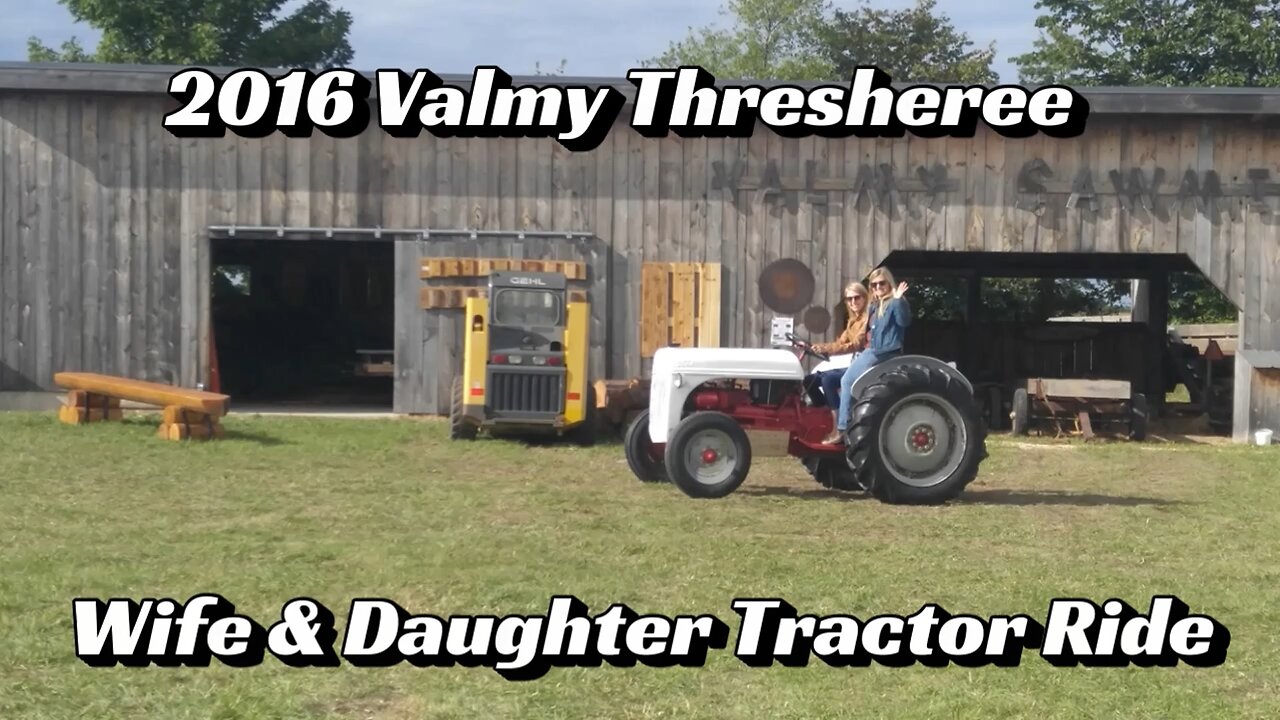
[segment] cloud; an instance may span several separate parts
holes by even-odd
[[[515,75],[532,73],[537,62],[550,69],[567,60],[566,71],[574,75],[620,77],[639,60],[660,54],[670,42],[684,37],[688,29],[719,21],[720,0],[605,0],[597,4],[570,0],[387,0],[358,3],[353,0],[337,0],[355,14],[352,35],[356,68],[370,70],[381,67],[428,68],[441,73],[466,73],[479,64],[496,64]],[[1028,50],[1036,34],[1034,0],[1013,0],[1001,3],[976,3],[971,0],[939,0],[936,6],[979,45],[997,41],[997,70],[1006,82],[1017,78],[1007,58]],[[100,35],[94,29],[73,23],[68,12],[54,0],[14,4],[0,32],[0,60],[26,60],[26,37],[35,34],[54,47],[75,34],[91,49]],[[874,3],[877,7],[900,8],[911,6],[914,0],[887,0]],[[850,8],[856,3],[846,0],[835,5]]]

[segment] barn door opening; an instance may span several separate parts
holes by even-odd
[[[392,408],[395,282],[393,242],[291,235],[283,240],[268,232],[237,231],[234,235],[211,237],[211,331],[220,390],[230,395],[239,410],[358,411],[390,412]]]

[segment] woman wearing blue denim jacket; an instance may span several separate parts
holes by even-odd
[[[875,269],[870,275],[868,284],[874,299],[867,312],[869,341],[865,349],[851,363],[842,377],[840,388],[840,406],[836,429],[827,440],[827,444],[841,444],[850,422],[852,405],[851,388],[854,382],[867,370],[885,360],[902,353],[906,329],[911,323],[911,313],[909,304],[904,296],[908,286],[905,282],[894,287],[894,279],[890,271],[883,267]]]

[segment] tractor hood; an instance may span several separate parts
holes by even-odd
[[[672,428],[679,422],[685,401],[691,392],[703,383],[714,380],[802,380],[805,374],[803,366],[794,352],[784,349],[728,348],[682,348],[664,347],[655,352],[651,373],[649,427],[651,442],[666,443]]]
[[[667,348],[659,348],[653,357],[652,375],[654,380],[676,374],[702,377],[699,382],[711,379],[760,379],[801,380],[805,374],[802,364],[794,352],[786,349],[716,348]]]

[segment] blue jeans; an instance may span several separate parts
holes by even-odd
[[[896,351],[884,353],[879,353],[869,350],[865,350],[857,355],[845,371],[840,381],[839,404],[839,410],[837,422],[837,430],[842,433],[848,429],[853,401],[851,394],[851,388],[855,381],[866,371],[882,361],[900,353]]]
[[[819,372],[814,375],[815,384],[821,388],[821,397],[812,397],[816,400],[820,400],[820,404],[824,404],[834,411],[839,408],[840,385],[844,370],[836,369]]]

